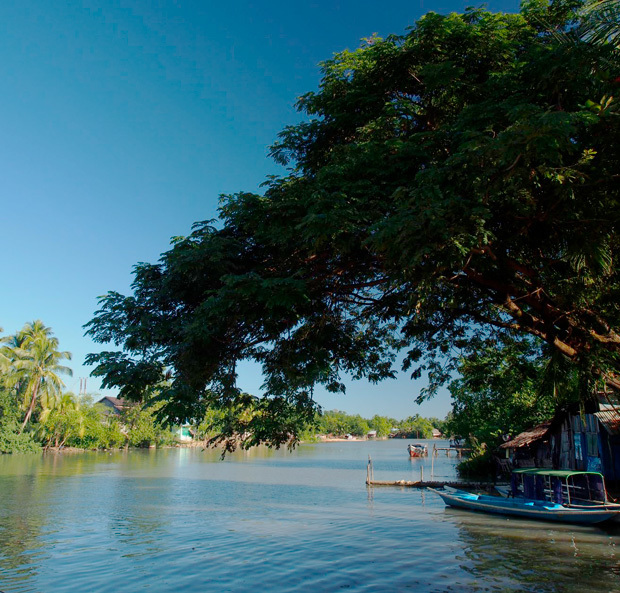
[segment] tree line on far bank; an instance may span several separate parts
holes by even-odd
[[[324,412],[320,415],[317,415],[313,424],[305,430],[305,434],[331,435],[335,437],[341,437],[349,434],[356,437],[365,437],[372,431],[376,431],[376,438],[384,438],[390,436],[427,439],[433,437],[433,429],[438,429],[441,433],[445,429],[446,421],[435,418],[425,418],[417,414],[402,420],[398,420],[384,416],[375,415],[367,420],[359,415],[350,415],[345,412],[334,410]]]

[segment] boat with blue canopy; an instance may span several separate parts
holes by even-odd
[[[534,519],[582,524],[595,524],[620,518],[620,505],[610,500],[605,487],[604,477],[598,472],[529,468],[512,471],[511,487],[507,498],[471,493],[459,490],[449,491],[434,490],[448,506],[484,512],[522,517]]]

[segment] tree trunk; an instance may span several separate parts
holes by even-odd
[[[40,377],[36,382],[34,387],[33,392],[27,413],[23,423],[20,430],[19,434],[22,434],[33,412],[36,402],[36,398],[38,394],[38,390],[40,385]]]

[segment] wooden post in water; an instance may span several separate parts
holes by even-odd
[[[433,453],[431,461],[431,483],[434,479],[434,460],[435,456]]]
[[[424,466],[422,465],[420,466],[421,474],[421,482],[424,482]]]
[[[370,454],[368,458],[367,471],[367,484],[371,484],[374,480],[374,471],[371,457]]]

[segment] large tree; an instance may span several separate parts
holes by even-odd
[[[109,292],[87,329],[95,341],[114,343],[119,349],[88,356],[106,387],[119,387],[123,396],[138,399],[171,368],[173,376],[163,411],[172,420],[199,415],[201,406],[237,406],[236,364],[249,359],[263,365],[265,396],[255,403],[252,420],[244,425],[248,445],[261,439],[282,444],[314,413],[313,388],[318,383],[333,391],[343,391],[342,373],[378,381],[394,374],[395,352],[406,349],[404,366],[415,376],[428,372],[430,392],[451,376],[458,352],[499,332],[518,332],[544,341],[586,372],[618,385],[620,338],[618,255],[620,116],[614,95],[619,87],[620,69],[616,47],[579,37],[581,2],[532,0],[517,14],[496,14],[480,9],[450,15],[426,14],[406,35],[367,39],[359,50],[342,52],[323,64],[321,87],[298,100],[305,121],[285,129],[271,152],[276,161],[289,167],[289,175],[269,179],[263,195],[241,193],[222,199],[219,221],[199,222],[188,237],[178,238],[157,264],[136,265],[132,296]]]

